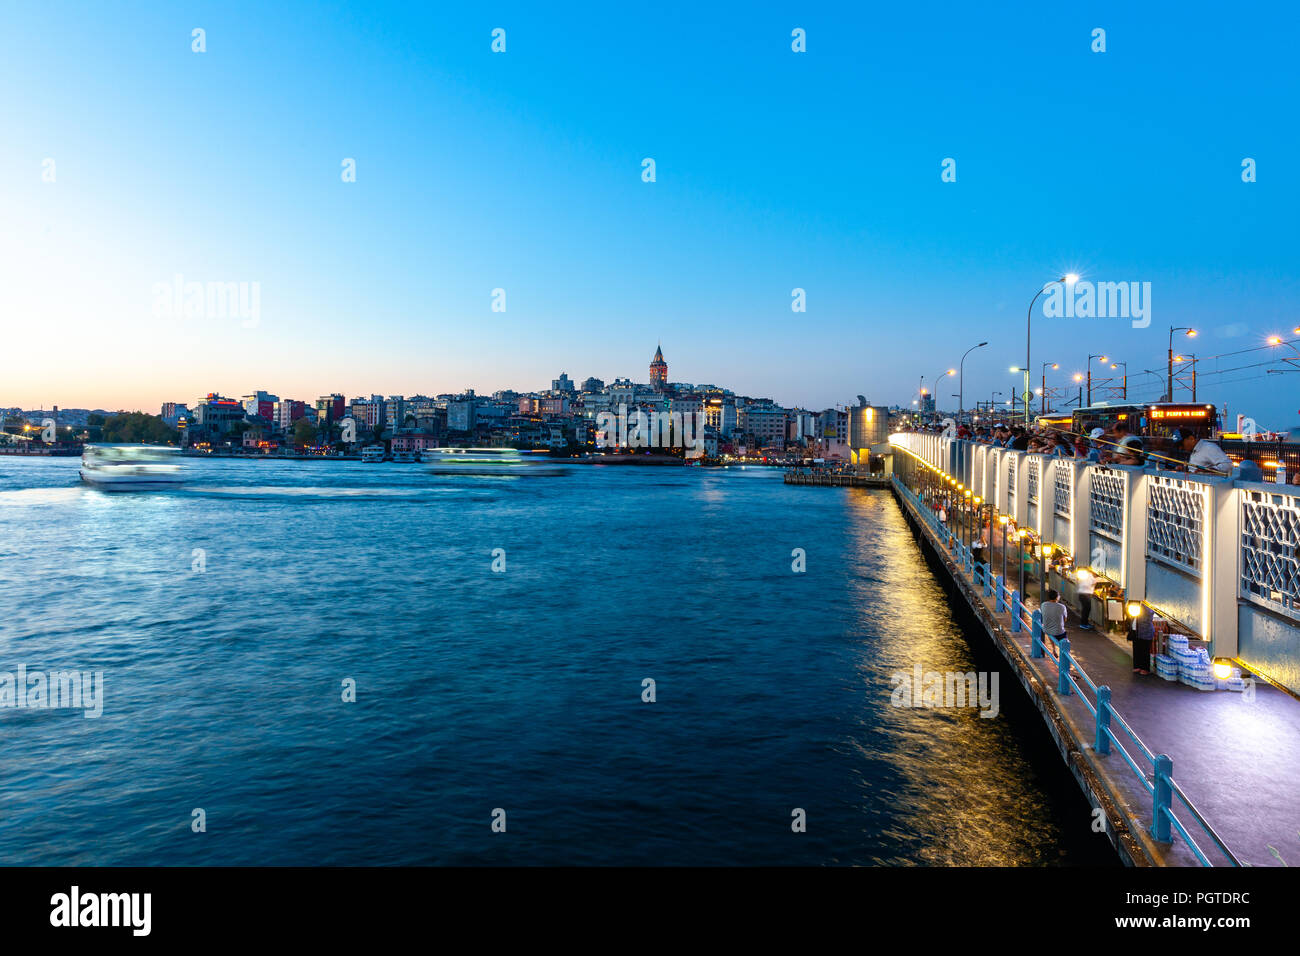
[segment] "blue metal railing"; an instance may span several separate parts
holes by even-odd
[[[1073,658],[1068,637],[1057,637],[1043,633],[1041,611],[1027,609],[1018,590],[1009,589],[1000,575],[991,583],[989,565],[973,561],[970,550],[922,499],[894,474],[894,486],[914,507],[942,544],[956,556],[964,573],[970,575],[985,597],[993,593],[996,611],[1010,613],[1012,633],[1030,632],[1030,658],[1051,660],[1056,668],[1058,696],[1076,696],[1095,719],[1094,751],[1100,756],[1110,755],[1112,746],[1117,748],[1128,767],[1153,800],[1150,833],[1157,842],[1172,843],[1174,829],[1180,834],[1202,866],[1214,865],[1177,816],[1172,805],[1175,796],[1200,828],[1201,834],[1216,846],[1232,867],[1242,865],[1172,777],[1172,759],[1166,754],[1154,754],[1111,703],[1111,689],[1106,685],[1097,686],[1079,662]],[[1117,725],[1141,757],[1152,766],[1150,772],[1140,766],[1112,729]],[[903,448],[925,466],[943,475],[942,470]],[[1082,685],[1091,690],[1093,699],[1083,692]]]

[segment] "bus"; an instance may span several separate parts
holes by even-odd
[[[1219,432],[1219,415],[1214,404],[1198,403],[1117,403],[1113,404],[1097,404],[1077,409],[1068,416],[1061,412],[1040,416],[1037,420],[1038,426],[1069,435],[1086,437],[1098,427],[1109,434],[1119,423],[1124,423],[1131,434],[1139,437],[1147,454],[1180,460],[1186,456],[1174,450],[1173,436],[1175,432],[1190,430],[1200,438],[1216,438]]]
[[[1085,435],[1098,426],[1110,432],[1119,422],[1125,422],[1130,433],[1141,437],[1147,445],[1147,439],[1167,440],[1171,442],[1173,433],[1190,429],[1200,437],[1213,438],[1219,434],[1219,416],[1214,404],[1190,403],[1150,403],[1146,404],[1100,404],[1078,409],[1072,415],[1072,432]]]

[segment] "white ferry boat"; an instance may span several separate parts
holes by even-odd
[[[533,451],[508,448],[439,448],[425,450],[420,461],[431,464],[430,473],[452,475],[522,476],[548,476],[564,474],[567,470],[560,462],[552,458],[544,451]]]
[[[176,487],[185,480],[181,467],[174,459],[179,449],[163,446],[121,446],[89,445],[84,449],[80,474],[81,480],[104,490],[137,490]]]
[[[384,461],[385,457],[385,448],[381,445],[364,446],[361,450],[361,461],[365,463],[379,463]]]
[[[392,460],[397,463],[414,463],[420,460],[415,451],[398,451],[393,453]]]

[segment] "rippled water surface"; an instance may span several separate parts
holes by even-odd
[[[313,462],[190,462],[184,490],[109,495],[78,485],[76,459],[0,459],[0,671],[103,670],[104,716],[87,720],[78,711],[0,708],[0,864],[934,864],[1110,862],[1087,830],[1088,814],[1030,712],[983,720],[975,712],[892,708],[890,674],[902,670],[968,671],[992,662],[973,653],[890,494],[876,490],[785,487],[774,470],[578,467],[562,478],[437,478],[416,465]],[[807,833],[791,832],[792,808],[807,811]],[[506,810],[507,833],[491,832],[493,808]],[[792,573],[792,549],[805,549],[807,573]],[[656,681],[657,702],[641,702],[643,678]],[[206,811],[207,832],[191,832],[193,809]],[[357,702],[341,701],[344,679],[356,680]],[[491,571],[495,548],[505,549],[505,573]],[[1003,673],[1003,699],[1021,693]]]

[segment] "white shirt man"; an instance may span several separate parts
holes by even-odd
[[[1092,596],[1094,592],[1096,577],[1086,566],[1076,569],[1075,575],[1076,591],[1080,607],[1080,629],[1093,630],[1090,620]]]
[[[1095,577],[1089,569],[1085,567],[1076,569],[1076,591],[1079,596],[1090,595],[1094,592],[1095,582]]]
[[[1231,474],[1233,465],[1231,460],[1216,443],[1202,438],[1196,444],[1189,458],[1189,465],[1198,469],[1214,471],[1221,475]]]

